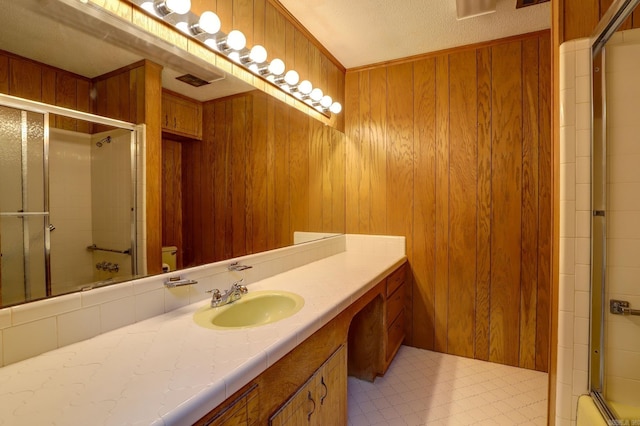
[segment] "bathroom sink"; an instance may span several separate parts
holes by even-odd
[[[294,293],[283,291],[275,291],[265,290],[261,291],[250,292],[235,302],[215,308],[206,305],[195,312],[193,317],[196,324],[206,328],[219,329],[234,329],[259,326],[275,322],[293,315],[304,306],[304,298]]]

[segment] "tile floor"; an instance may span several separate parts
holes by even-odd
[[[378,378],[372,383],[348,377],[348,412],[349,426],[392,425],[506,425],[546,425],[547,395],[547,374],[529,370],[402,346],[386,375]]]

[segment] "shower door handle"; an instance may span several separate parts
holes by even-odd
[[[625,315],[640,316],[640,310],[634,309],[630,309],[628,301],[624,301],[611,299],[610,302],[610,313],[617,315]]]

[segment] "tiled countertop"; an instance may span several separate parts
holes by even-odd
[[[272,324],[233,331],[206,329],[194,324],[192,314],[206,302],[199,302],[173,311],[0,369],[0,425],[150,425],[184,425],[193,423],[270,366],[337,315],[404,261],[405,257],[397,254],[347,251],[248,285],[249,291],[268,289],[286,290],[302,295],[306,301],[302,310],[293,316]]]

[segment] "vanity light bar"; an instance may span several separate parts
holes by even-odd
[[[233,30],[226,34],[220,30],[221,24],[219,17],[213,12],[207,10],[200,16],[190,12],[191,0],[130,0],[152,16],[159,18],[172,25],[188,36],[198,39],[211,49],[226,56],[231,60],[258,76],[264,78],[284,92],[289,93],[325,115],[338,114],[342,111],[342,105],[323,93],[320,88],[315,88],[307,79],[300,82],[298,73],[294,70],[287,70],[283,60],[275,58],[268,62],[266,49],[262,46],[256,45],[249,49],[246,46],[246,38],[240,30]]]

